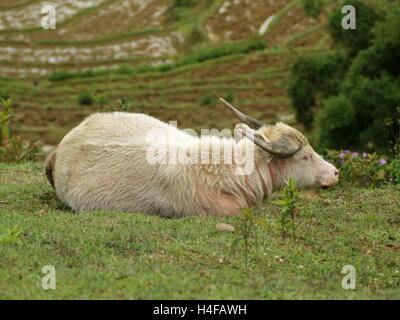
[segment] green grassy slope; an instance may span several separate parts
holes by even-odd
[[[175,220],[142,215],[105,212],[78,215],[59,204],[44,178],[40,164],[0,165],[0,299],[94,299],[98,298],[125,299],[301,299],[309,298],[326,299],[398,299],[400,295],[400,250],[399,213],[400,190],[393,187],[375,190],[338,187],[332,190],[315,193],[303,193],[296,225],[296,239],[289,237],[282,239],[278,229],[267,231],[256,226],[250,238],[248,253],[248,268],[244,268],[244,247],[240,233],[241,217],[210,218],[198,217]],[[56,269],[56,290],[46,290],[40,288],[43,265],[53,265]],[[341,271],[346,264],[356,267],[356,290],[344,290],[341,285],[343,275]],[[256,214],[272,226],[278,222],[280,209],[276,206],[266,203]],[[236,226],[235,232],[217,231],[216,224],[222,222]],[[7,243],[3,236],[13,228],[21,232]]]

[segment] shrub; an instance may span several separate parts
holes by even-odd
[[[174,0],[172,4],[169,9],[169,16],[168,18],[169,22],[174,22],[190,17],[188,10],[192,7],[196,5],[198,2],[198,0]]]
[[[117,110],[126,112],[130,112],[132,108],[133,104],[133,100],[130,98],[121,98],[116,100],[117,104]]]
[[[83,93],[80,93],[78,98],[79,104],[84,105],[92,105],[94,101],[94,99],[91,94],[86,92],[81,92]]]
[[[233,103],[235,97],[234,93],[230,92],[231,93],[226,94],[223,98],[228,102]]]
[[[138,106],[140,106],[140,103],[134,103],[134,102],[131,98],[127,97],[123,97],[119,99],[117,99],[115,100],[115,104],[106,106],[102,111],[103,112],[113,112],[117,111],[130,112],[134,104]]]
[[[105,96],[101,94],[96,94],[98,95],[95,95],[94,99],[96,104],[100,105],[104,105],[105,104],[107,99],[106,98]]]
[[[217,100],[215,96],[216,95],[211,93],[207,93],[201,97],[200,100],[200,105],[205,106],[216,102]],[[223,98],[227,101],[231,103],[233,102],[235,97],[234,93],[230,92],[231,93],[226,94]]]
[[[271,201],[271,203],[276,204],[282,206],[281,211],[280,226],[281,224],[281,233],[282,237],[285,237],[288,229],[292,229],[293,237],[295,237],[295,214],[298,210],[297,206],[297,202],[299,198],[299,193],[296,182],[290,179],[285,183],[285,186],[282,191],[284,198],[280,200]],[[292,223],[289,223],[289,217]]]
[[[389,182],[396,184],[400,184],[400,156],[398,155],[397,157],[391,160],[387,166],[387,175]]]
[[[11,96],[9,92],[7,91],[0,91],[0,99],[2,99],[6,100],[11,98]]]
[[[204,95],[200,98],[200,105],[204,106],[207,105],[214,103],[216,100],[213,94],[209,93],[208,93]]]
[[[12,162],[33,161],[36,159],[38,152],[38,148],[36,143],[23,141],[20,137],[13,136],[11,130],[11,122],[14,117],[12,110],[13,103],[11,99],[6,100],[0,97],[0,162]]]
[[[317,18],[321,13],[324,7],[327,2],[327,0],[302,0],[302,7],[306,14],[313,18]]]
[[[343,95],[328,97],[324,102],[324,107],[317,115],[316,122],[320,129],[317,133],[318,147],[321,150],[334,146],[336,148],[344,148],[357,145],[358,140],[358,136],[353,134],[353,123],[355,120],[355,108],[349,99]]]
[[[378,187],[385,184],[400,184],[400,156],[390,160],[385,156],[382,156],[375,153],[372,154],[366,153],[353,152],[349,150],[343,150],[337,151],[333,150],[329,150],[326,159],[334,164],[340,171],[340,181],[342,182],[354,184],[358,186],[365,186]]]
[[[289,95],[296,113],[297,120],[303,124],[306,129],[310,129],[314,119],[314,114],[319,106],[319,99],[335,94],[339,91],[340,82],[345,72],[346,64],[346,57],[338,53],[330,53],[323,55],[299,59],[292,67],[291,75],[289,85]]]
[[[336,45],[346,49],[340,53],[334,53],[299,59],[292,68],[291,80],[289,88],[289,94],[299,122],[303,123],[307,130],[314,129],[312,136],[318,137],[316,144],[322,147],[334,149],[347,148],[359,148],[370,151],[376,151],[380,153],[387,153],[393,141],[397,140],[400,134],[400,124],[394,120],[388,125],[386,119],[396,119],[398,115],[396,108],[400,106],[400,63],[400,35],[398,31],[400,27],[400,7],[394,7],[384,15],[375,12],[374,8],[369,5],[353,0],[342,4],[350,4],[355,6],[357,10],[357,30],[343,30],[341,26],[342,13],[336,9],[330,19],[330,30]],[[389,131],[395,135],[387,139],[382,135],[382,129],[386,123]]]
[[[359,0],[350,0],[344,2],[333,11],[329,18],[328,27],[331,36],[337,45],[338,43],[345,48],[351,56],[356,55],[358,51],[365,48],[369,45],[372,38],[372,28],[377,21],[381,18],[371,5],[365,4]],[[344,5],[352,5],[356,11],[356,29],[342,29],[342,20],[344,16],[341,11],[341,10]]]

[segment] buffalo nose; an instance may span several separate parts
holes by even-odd
[[[334,173],[336,177],[339,173],[338,169],[337,171],[336,169]]]

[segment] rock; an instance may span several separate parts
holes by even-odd
[[[223,223],[219,223],[216,225],[216,229],[219,231],[225,231],[234,232],[235,229],[234,226],[227,224]]]

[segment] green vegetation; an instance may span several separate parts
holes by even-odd
[[[396,121],[392,121],[392,126],[389,130],[393,135],[386,138],[382,136],[382,129],[387,121],[399,117],[396,108],[400,106],[400,93],[398,89],[400,82],[400,70],[398,66],[400,47],[400,35],[394,31],[400,28],[399,20],[400,8],[395,7],[384,14],[376,11],[373,7],[356,0],[344,3],[356,6],[357,16],[357,28],[353,30],[344,30],[341,26],[340,20],[343,16],[339,9],[335,9],[330,17],[329,29],[332,37],[336,43],[342,50],[335,53],[300,59],[293,67],[289,93],[299,121],[303,123],[307,129],[314,128],[319,148],[352,148],[358,150],[378,151],[387,153],[390,147],[400,138],[400,126]]]
[[[13,102],[11,98],[6,100],[0,97],[0,162],[12,162],[33,161],[36,159],[38,151],[38,146],[33,142],[28,142],[24,141],[19,137],[13,135],[11,127],[12,122],[15,116],[12,109],[13,105]]]
[[[244,13],[241,5],[232,4],[225,13],[220,10],[222,1],[200,0],[173,0],[159,24],[127,28],[116,27],[115,33],[91,35],[90,31],[73,38],[74,27],[89,15],[94,18],[97,12],[104,12],[104,24],[110,21],[107,11],[117,0],[109,0],[88,8],[56,25],[68,35],[63,41],[40,28],[1,31],[4,46],[37,50],[55,49],[67,52],[74,48],[87,49],[88,56],[104,44],[117,45],[149,39],[153,35],[160,39],[174,34],[171,54],[103,56],[100,51],[87,60],[73,59],[51,63],[44,59],[3,61],[7,78],[0,77],[0,273],[0,299],[101,299],[312,299],[398,299],[400,292],[399,224],[400,178],[400,130],[399,7],[391,0],[348,1],[357,9],[357,30],[341,29],[340,1],[320,0],[274,1],[274,17],[265,35],[256,35],[264,6],[262,0],[253,2],[261,8]],[[270,123],[288,115],[287,123],[306,130],[312,144],[321,153],[328,149],[326,158],[340,169],[340,183],[332,189],[298,192],[293,181],[257,209],[245,209],[235,217],[190,217],[182,219],[166,219],[135,213],[96,212],[78,215],[60,203],[43,175],[43,164],[29,162],[38,156],[36,144],[25,142],[35,140],[54,145],[77,123],[93,111],[143,112],[165,121],[176,119],[179,127],[204,128],[232,128],[237,120],[216,100],[219,96],[233,103],[247,114]],[[40,285],[44,265],[55,265],[57,277],[57,290],[43,290]],[[356,290],[344,290],[341,286],[344,265],[355,266],[357,274]],[[15,79],[23,69],[58,70],[45,76]],[[4,10],[22,8],[38,0],[29,0],[0,8]],[[220,223],[228,224],[229,228],[218,229]]]
[[[296,204],[299,210],[296,220],[296,238],[280,236],[280,230],[273,228],[268,231],[260,225],[253,225],[247,240],[247,269],[244,264],[244,245],[240,227],[242,216],[228,217],[194,217],[175,220],[137,214],[99,212],[77,215],[59,203],[42,173],[42,164],[28,164],[16,165],[0,164],[0,195],[1,237],[15,240],[0,242],[0,298],[25,299],[88,299],[100,298],[123,299],[291,299],[295,298],[338,299],[396,299],[400,296],[398,243],[400,218],[397,204],[400,198],[400,190],[394,186],[377,189],[338,188],[328,191],[322,191],[316,196],[310,197],[304,192]],[[267,203],[252,214],[271,225],[280,223],[281,207]],[[53,265],[56,269],[57,282],[55,290],[43,290],[40,286],[43,265]],[[357,273],[356,290],[344,290],[341,286],[342,277],[341,270],[344,265],[354,265]],[[235,226],[236,232],[218,231],[215,224],[223,222]]]
[[[277,200],[270,202],[282,206],[281,217],[280,221],[282,236],[286,236],[288,229],[292,229],[293,237],[295,237],[295,214],[298,209],[296,206],[299,196],[299,192],[297,188],[296,182],[292,180],[288,180],[283,190],[283,194],[284,196],[282,200]],[[291,225],[288,220],[291,217]]]
[[[292,100],[292,104],[296,112],[297,120],[303,124],[307,130],[311,129],[314,120],[314,116],[320,108],[317,102],[337,92],[342,80],[343,75],[345,71],[345,62],[346,58],[340,54],[328,53],[323,55],[319,55],[314,57],[304,57],[299,59],[292,67],[292,75],[289,86],[289,94]]]
[[[205,61],[235,54],[245,54],[257,50],[265,49],[265,41],[258,39],[252,39],[241,43],[225,44],[214,47],[203,49],[189,56],[178,62],[174,63],[163,64],[156,66],[146,65],[135,67],[121,67],[114,70],[90,70],[79,72],[56,71],[50,75],[49,79],[53,81],[57,81],[75,78],[97,77],[102,76],[117,74],[133,75],[142,73],[153,72],[166,72],[177,68],[204,62]]]
[[[200,105],[204,106],[207,105],[208,105],[217,101],[217,100],[214,96],[213,94],[209,93],[208,93],[204,95],[200,98]]]
[[[84,105],[92,105],[94,101],[94,99],[90,93],[86,92],[81,92],[83,93],[80,93],[78,98],[79,104]]]
[[[208,93],[204,94],[206,95],[201,96],[199,103],[201,106],[205,106],[219,102],[219,100],[216,96],[216,94]],[[229,102],[232,103],[234,99],[235,95],[231,92],[223,96],[224,99]]]
[[[326,5],[330,0],[302,0],[302,5],[304,12],[305,12],[311,17],[315,18],[319,16],[323,10]]]
[[[340,183],[350,183],[353,185],[364,187],[368,186],[377,187],[387,184],[396,184],[400,185],[400,157],[398,156],[390,160],[386,157],[381,155],[364,153],[352,152],[349,150],[345,150],[337,151],[331,150],[328,151],[327,160],[333,163],[340,171]]]

